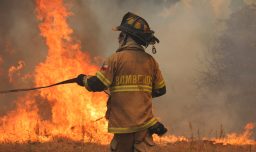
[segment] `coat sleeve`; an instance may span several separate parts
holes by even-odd
[[[88,91],[94,92],[98,92],[106,90],[108,88],[100,81],[102,80],[100,80],[95,76],[90,76],[92,77],[88,77],[85,81],[87,82],[85,82],[85,86]]]
[[[153,97],[158,97],[164,95],[166,92],[166,87],[164,79],[160,70],[159,67],[158,63],[154,60],[155,66],[154,71],[153,82],[152,97],[155,98]]]
[[[84,81],[85,86],[88,91],[93,91],[93,92],[106,90],[112,83],[114,75],[115,67],[115,56],[113,55],[107,59],[102,65],[100,70],[96,72],[96,75],[91,77],[86,78]]]

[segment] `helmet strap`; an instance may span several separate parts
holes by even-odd
[[[128,36],[126,33],[122,32],[123,36],[123,37],[119,43],[120,47],[124,46],[127,42]]]
[[[128,35],[126,33],[125,35],[122,46],[126,44],[127,43]]]

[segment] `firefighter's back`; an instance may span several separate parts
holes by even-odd
[[[134,132],[138,130],[142,129],[146,127],[145,125],[150,125],[156,121],[153,117],[152,110],[151,94],[152,90],[152,81],[154,73],[155,67],[154,59],[148,54],[143,50],[136,49],[134,50],[124,50],[116,53],[112,56],[113,62],[115,69],[113,69],[115,74],[114,75],[113,82],[110,88],[111,94],[111,99],[109,121],[109,131],[116,133],[123,133]]]

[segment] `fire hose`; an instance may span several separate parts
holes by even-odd
[[[14,89],[10,90],[4,90],[0,91],[0,94],[4,94],[18,92],[30,91],[37,90],[41,89],[48,88],[59,85],[67,84],[72,83],[76,83],[77,78],[73,78],[71,79],[65,80],[57,83],[46,86],[42,86],[38,87],[30,88]],[[94,122],[98,121],[104,118],[105,117],[101,117],[97,119],[94,121]],[[105,93],[110,96],[110,94],[106,91],[104,90]]]
[[[48,88],[59,85],[67,84],[72,83],[76,83],[76,79],[78,78],[74,78],[70,79],[63,81],[53,84],[47,86],[43,86],[31,88],[14,89],[10,90],[4,90],[0,91],[0,94],[12,93],[17,92],[30,91],[37,90],[41,89]],[[110,95],[108,92],[104,91],[106,94]]]
[[[41,89],[48,88],[59,85],[67,84],[71,83],[75,83],[77,82],[77,78],[74,78],[70,79],[57,83],[46,86],[43,86],[31,88],[26,88],[18,89],[6,90],[0,91],[0,94],[4,94],[8,93],[19,92],[28,91],[37,90]],[[152,134],[154,134],[154,133],[160,136],[161,136],[167,132],[167,130],[162,123],[158,122],[155,125],[149,128],[149,132]],[[102,116],[104,117],[101,117],[93,121],[94,122],[96,122],[104,118],[106,116]],[[106,91],[104,90],[105,93],[110,96],[110,94]]]

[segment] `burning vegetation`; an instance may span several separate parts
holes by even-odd
[[[60,138],[63,143],[67,144],[71,141],[75,144],[91,147],[96,151],[104,151],[107,149],[104,145],[109,143],[112,136],[107,133],[107,121],[101,118],[105,115],[107,95],[104,93],[91,93],[80,87],[75,84],[69,84],[55,87],[34,92],[27,92],[16,100],[16,108],[0,118],[0,143],[14,143],[31,145],[31,143],[39,143],[47,145],[50,142],[58,142]],[[92,75],[100,68],[91,62],[91,57],[89,53],[81,51],[81,46],[80,41],[73,36],[73,30],[69,25],[67,20],[69,16],[74,15],[69,10],[63,0],[36,0],[36,17],[39,22],[39,26],[40,35],[42,36],[47,47],[47,56],[43,62],[39,63],[31,74],[23,76],[33,78],[35,86],[42,86],[55,83],[64,80],[72,78],[81,73]],[[172,135],[168,135],[161,137],[154,137],[157,142],[162,146],[162,150],[166,151],[165,147],[172,147],[174,143],[178,147],[182,144],[191,149],[197,145],[197,147],[208,147],[204,143],[208,142],[212,145],[248,145],[255,146],[256,142],[252,137],[254,127],[254,123],[248,123],[245,127],[243,133],[237,133],[223,134],[214,138],[199,137],[193,136],[193,131],[191,131],[192,137],[184,137]],[[21,76],[20,72],[26,65],[24,61],[19,61],[17,66],[13,66],[9,68],[9,81],[12,83],[16,79]],[[38,102],[47,102],[50,108],[47,118],[43,118]],[[0,77],[3,71],[1,66],[5,59],[0,56]],[[91,143],[99,144],[104,146],[96,148]],[[197,144],[201,140],[204,144]],[[72,151],[81,150],[74,148]],[[89,143],[88,145],[84,145],[84,143]],[[254,149],[250,146],[250,150]],[[5,148],[9,148],[7,145]]]
[[[107,126],[106,120],[94,121],[104,115],[106,108],[106,95],[103,93],[99,93],[93,94],[86,91],[85,88],[81,88],[74,84],[74,85],[63,86],[47,89],[34,93],[28,93],[17,100],[17,108],[1,118],[1,142],[25,142],[29,140],[44,142],[51,140],[56,136],[64,137],[76,140],[81,140],[100,143],[109,143],[110,135],[106,133],[106,124]],[[35,85],[40,86],[71,78],[81,73],[94,74],[98,68],[98,67],[90,63],[90,54],[82,53],[79,41],[72,38],[73,31],[67,23],[67,17],[73,14],[67,10],[62,0],[55,0],[51,1],[41,0],[36,0],[36,13],[37,17],[40,22],[39,26],[40,32],[48,48],[48,53],[45,61],[37,65],[34,73]],[[50,120],[42,120],[39,114],[39,110],[36,104],[36,94],[40,94],[41,99],[50,104],[51,108],[51,116]],[[11,67],[9,71],[10,80],[13,80],[12,75],[22,69],[24,65],[22,61],[17,67]]]

